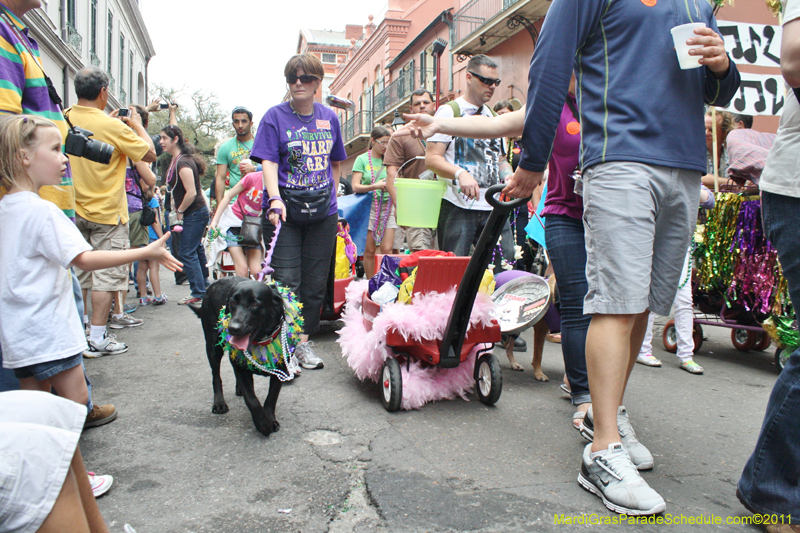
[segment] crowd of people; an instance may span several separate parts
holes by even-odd
[[[705,371],[692,358],[689,244],[699,207],[713,207],[713,188],[727,167],[726,135],[736,127],[752,127],[752,117],[703,112],[707,106],[725,106],[739,88],[740,74],[726,53],[710,6],[704,2],[653,22],[645,10],[629,10],[625,2],[552,2],[531,63],[526,105],[519,109],[505,100],[488,107],[500,82],[497,62],[485,55],[472,56],[467,65],[464,95],[435,108],[433,95],[423,88],[411,93],[409,124],[397,132],[382,124],[372,130],[367,151],[356,159],[349,185],[354,193],[372,193],[364,259],[367,278],[375,274],[374,256],[406,246],[410,251],[433,249],[469,256],[492,210],[483,195],[490,186],[503,183],[505,195],[534,200],[505,223],[493,261],[496,270],[524,268],[525,226],[543,194],[546,245],[559,292],[565,384],[576,410],[571,423],[589,441],[583,454],[577,482],[615,512],[632,515],[661,514],[667,503],[639,474],[654,467],[653,455],[637,437],[623,399],[634,364],[661,366],[651,347],[653,314],[667,315],[675,307],[680,367],[693,375]],[[99,67],[85,67],[75,75],[76,104],[63,111],[20,16],[39,3],[0,0],[0,34],[20,61],[0,64],[0,76],[19,90],[0,92],[0,167],[0,254],[16,261],[1,261],[0,390],[23,389],[0,397],[1,443],[10,449],[21,446],[8,437],[26,414],[51,438],[48,453],[54,464],[26,464],[23,474],[35,478],[48,467],[63,473],[59,481],[49,477],[26,496],[27,515],[16,518],[32,530],[57,531],[60,517],[78,515],[77,531],[108,531],[93,499],[110,488],[112,477],[87,473],[76,440],[83,429],[112,422],[118,414],[112,405],[95,405],[82,359],[125,353],[129,348],[107,330],[140,327],[144,322],[132,315],[137,306],[164,305],[168,298],[160,283],[160,264],[186,277],[192,293],[177,304],[201,306],[216,261],[223,250],[230,254],[237,275],[257,277],[267,251],[273,279],[287,286],[302,302],[303,332],[294,354],[304,370],[325,367],[309,338],[317,333],[337,234],[341,165],[347,158],[336,111],[315,101],[325,74],[321,61],[311,53],[293,56],[283,69],[290,97],[266,112],[253,135],[253,113],[239,105],[230,114],[235,135],[217,147],[215,181],[207,199],[200,182],[208,164],[178,127],[175,103],[159,102],[107,112],[109,78]],[[795,352],[779,378],[769,402],[761,437],[738,485],[737,496],[748,509],[761,514],[799,515],[796,406],[799,363]],[[789,93],[775,144],[762,178],[765,230],[778,251],[791,294],[800,302],[800,263],[796,232],[800,179],[796,158],[800,127],[800,103]],[[397,226],[397,179],[437,179],[447,183],[436,229]],[[800,1],[784,0],[783,74],[791,85],[800,85]],[[669,31],[671,24],[704,21],[691,40],[701,68],[679,68]],[[169,123],[156,136],[147,132],[150,113],[169,109]],[[160,189],[154,164],[162,151],[170,156]],[[60,413],[59,423],[49,425],[35,416],[38,408]],[[795,525],[767,524],[768,531],[800,531]],[[125,303],[130,284],[137,290],[135,303]],[[657,84],[629,82],[634,79],[661,80]],[[642,31],[656,23],[664,32]]]

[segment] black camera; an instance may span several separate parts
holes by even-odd
[[[122,108],[118,110],[118,117],[125,117],[129,116],[129,109],[127,108]]]
[[[65,143],[65,152],[69,155],[80,157],[102,164],[109,164],[115,147],[103,142],[90,138],[93,134],[92,132],[76,126],[72,126],[68,133]]]
[[[171,103],[162,102],[159,106],[159,109],[169,109],[170,105],[178,105],[173,102]]]

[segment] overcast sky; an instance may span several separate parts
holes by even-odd
[[[254,112],[254,122],[258,122],[269,107],[279,104],[286,91],[283,67],[296,50],[300,27],[322,30],[343,31],[346,24],[366,25],[370,14],[374,15],[376,24],[384,17],[388,0],[360,0],[356,2],[334,2],[319,0],[230,0],[205,3],[194,0],[139,0],[143,16],[156,53],[149,65],[149,82],[183,90],[177,104],[191,105],[190,94],[198,89],[213,92],[225,111],[240,104]]]

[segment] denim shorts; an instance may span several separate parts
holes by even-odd
[[[77,366],[81,365],[82,361],[82,352],[76,355],[61,359],[40,363],[28,366],[13,369],[15,376],[19,379],[33,377],[38,381],[42,381],[51,378],[59,373]]]
[[[240,247],[244,250],[253,249],[261,249],[261,246],[242,246],[238,241],[234,240],[227,240],[225,245],[229,248],[234,247]],[[226,232],[227,237],[233,239],[239,237],[241,229],[241,227],[230,227]]]

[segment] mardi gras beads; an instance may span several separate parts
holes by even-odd
[[[716,286],[729,287],[732,278],[735,256],[732,252],[733,238],[737,228],[738,214],[742,199],[739,195],[731,193],[717,193],[715,206],[709,215],[709,219],[705,229],[705,239],[704,246],[699,247],[702,254],[698,272],[702,288],[710,288]]]

